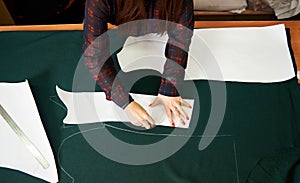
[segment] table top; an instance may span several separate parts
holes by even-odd
[[[63,125],[62,121],[66,113],[55,91],[56,84],[67,90],[72,90],[75,72],[82,63],[81,59],[82,31],[78,30],[71,31],[60,31],[4,32],[0,33],[0,81],[17,82],[28,79],[57,162],[58,173],[61,183],[76,182],[160,182],[213,182],[232,183],[245,182],[260,160],[277,153],[292,150],[299,146],[300,118],[300,89],[295,78],[284,82],[268,84],[208,81],[190,81],[184,84],[193,84],[199,97],[195,102],[194,114],[191,123],[194,128],[190,129],[181,129],[175,131],[171,128],[159,127],[146,131],[134,129],[122,123],[112,123],[72,126]],[[107,157],[96,149],[87,139],[111,140],[99,138],[107,130],[114,138],[124,142],[129,145],[136,145],[138,151],[143,147],[162,142],[168,137],[168,143],[154,151],[157,155],[176,149],[178,143],[183,143],[180,149],[171,153],[161,160],[153,163],[141,165],[126,164]],[[200,139],[212,137],[202,135],[210,118],[215,115],[211,89],[226,85],[226,107],[220,130],[210,145],[205,150],[199,150]],[[16,171],[0,168],[0,182],[9,182],[38,183],[43,181]],[[159,84],[159,78],[149,76],[140,80],[133,86],[132,91],[138,93],[156,94]],[[120,149],[108,145],[102,148],[115,153],[118,149],[120,157],[127,159],[133,156]],[[80,90],[85,90],[85,82],[78,82],[76,88]],[[150,160],[151,154],[143,153],[138,155]],[[187,97],[191,97],[188,87],[182,94]],[[83,69],[83,73],[88,72]]]

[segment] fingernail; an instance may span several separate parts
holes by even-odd
[[[149,104],[149,107],[153,106],[151,105],[153,104]]]
[[[173,122],[172,121],[172,126],[175,127],[175,123]]]
[[[192,108],[192,106],[189,106],[189,108]]]
[[[186,118],[188,121],[190,119],[187,115]]]
[[[182,122],[182,123],[185,127],[186,123],[183,121]]]

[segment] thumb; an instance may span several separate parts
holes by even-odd
[[[160,101],[158,97],[156,97],[156,99],[148,106],[150,107],[154,107],[158,105],[159,103],[160,105]]]

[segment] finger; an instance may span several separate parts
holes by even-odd
[[[155,122],[153,118],[149,115],[148,116],[146,119],[148,122],[149,123],[150,123],[152,127],[155,127]]]
[[[135,126],[142,127],[143,125],[141,123],[137,122],[133,122],[131,123]]]
[[[160,102],[158,97],[155,97],[157,98],[153,101],[154,102],[150,104],[149,107],[153,107],[157,106]]]
[[[193,108],[192,107],[189,103],[182,99],[181,101],[181,105],[189,108]]]
[[[147,120],[142,120],[140,123],[142,124],[144,128],[149,129],[150,129],[150,125]]]
[[[182,108],[181,106],[178,106],[177,109],[180,113],[181,115],[185,117],[186,120],[189,120],[189,116],[187,114]]]
[[[167,117],[169,120],[172,126],[175,127],[175,124],[172,117],[172,113],[170,109],[169,108],[165,108]]]
[[[185,124],[185,123],[181,117],[180,112],[175,108],[176,109],[172,110],[173,113],[177,120],[179,120],[184,126]]]

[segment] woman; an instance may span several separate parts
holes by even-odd
[[[85,59],[85,64],[98,84],[106,94],[106,98],[116,103],[119,107],[123,108],[131,121],[131,123],[137,126],[141,126],[147,129],[156,125],[154,121],[144,108],[132,99],[121,82],[116,81],[117,70],[110,55],[109,44],[109,38],[104,33],[108,30],[107,23],[117,25],[140,20],[148,20],[152,19],[167,20],[162,22],[175,22],[176,24],[167,23],[163,25],[154,24],[148,27],[146,31],[138,31],[146,34],[151,32],[162,33],[165,31],[168,33],[169,39],[166,46],[165,55],[167,59],[165,65],[158,96],[150,106],[153,107],[160,104],[164,106],[168,118],[172,126],[175,126],[174,118],[184,124],[189,118],[181,106],[192,107],[180,97],[178,90],[184,78],[184,70],[186,67],[188,55],[187,54],[191,39],[194,25],[193,8],[193,0],[86,0],[84,24],[84,43],[83,47]],[[96,45],[101,45],[100,54],[95,58],[97,46],[87,49],[96,39],[100,35],[102,36]],[[112,88],[113,82],[116,87]],[[134,26],[127,28],[134,29]]]

